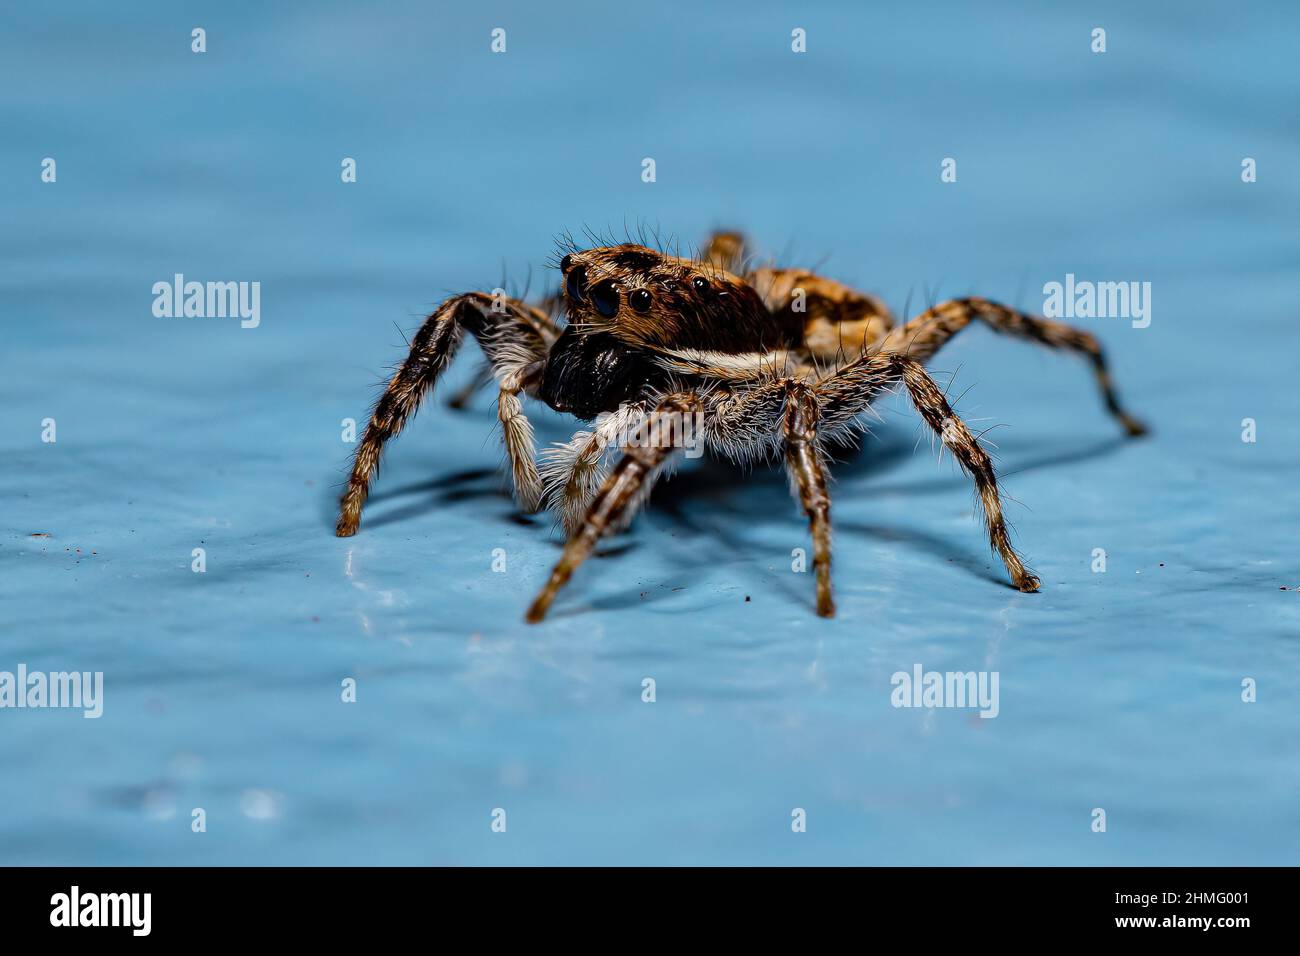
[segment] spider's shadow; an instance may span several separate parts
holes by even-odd
[[[363,512],[362,527],[371,529],[406,522],[462,502],[480,500],[505,505],[496,515],[495,520],[526,527],[545,526],[554,522],[547,514],[526,515],[515,507],[509,486],[508,471],[503,456],[501,467],[466,469],[394,486],[386,486],[381,478],[374,482]],[[543,412],[532,417],[539,447],[545,447],[548,443],[567,440],[575,429],[573,422],[558,415]],[[452,410],[444,405],[437,410],[442,414],[458,415],[480,422],[483,435],[491,435],[498,425],[497,417],[492,411],[473,405]],[[322,523],[333,529],[338,514],[338,501],[345,480],[339,478],[321,500]],[[446,465],[445,456],[425,455],[430,472],[438,473]],[[621,553],[625,546],[602,550],[602,554]],[[397,445],[385,449],[387,455],[402,454]],[[419,437],[405,447],[420,446]],[[413,468],[408,459],[404,469]],[[401,505],[387,506],[401,500]]]
[[[754,547],[732,529],[766,519],[798,523],[802,531],[802,518],[790,498],[784,469],[778,464],[762,464],[750,470],[710,456],[692,462],[655,488],[651,503],[655,513],[693,537],[706,538],[738,555],[752,555]],[[842,501],[846,496],[925,495],[970,489],[970,480],[955,468],[949,476],[897,483],[876,481],[915,455],[932,453],[927,444],[903,427],[887,424],[877,427],[859,446],[832,449],[832,495]],[[369,497],[364,526],[374,528],[405,522],[461,502],[486,499],[503,503],[498,520],[529,527],[554,524],[550,515],[525,516],[515,509],[501,469],[481,468],[453,472],[430,479],[377,490]],[[1067,466],[1111,455],[1128,442],[1117,436],[1082,445],[1070,441],[1022,443],[1003,440],[997,466],[1003,478],[1027,472]],[[912,546],[957,565],[980,579],[1011,587],[993,568],[988,554],[912,528],[840,521],[836,529]],[[713,566],[717,560],[706,549],[688,548],[680,556],[687,569]],[[625,537],[621,542],[599,549],[597,557],[613,557],[636,549],[637,542]],[[785,575],[774,579],[795,601],[807,596]],[[336,514],[336,497],[328,499],[326,520],[331,528]],[[647,598],[632,593],[623,603],[641,603]],[[698,516],[718,513],[724,520],[711,521]],[[600,606],[614,608],[616,599],[607,599]],[[557,534],[552,543],[557,550],[563,545]],[[381,506],[397,501],[405,502],[390,509]],[[554,437],[568,437],[557,428]]]
[[[803,518],[791,500],[784,471],[779,465],[761,466],[748,473],[727,462],[711,458],[655,488],[652,506],[694,535],[707,536],[738,556],[753,555],[753,547],[732,529],[765,519],[795,522],[803,534]],[[909,440],[905,428],[885,426],[876,430],[859,446],[832,450],[832,498],[949,493],[971,489],[971,480],[954,467],[951,476],[892,484],[874,480],[915,456],[931,452],[924,441]],[[833,523],[836,530],[913,547],[956,565],[981,580],[1014,590],[989,553],[911,527],[839,520]],[[1036,453],[1019,454],[1016,445],[1005,441],[998,465],[1002,478],[1021,473],[1070,465],[1110,455],[1128,443],[1124,437],[1114,436],[1083,446],[1062,441],[1056,448],[1035,442]],[[776,585],[800,602],[808,599],[791,576],[775,576]],[[726,520],[718,522],[697,521],[691,514],[727,512]],[[716,561],[705,553],[697,559],[684,559],[703,569]]]
[[[511,502],[511,496],[502,481],[502,472],[497,469],[480,468],[454,472],[435,478],[376,490],[368,498],[363,520],[365,527],[373,528],[402,523],[461,502],[479,500]],[[510,507],[501,515],[504,521],[525,526],[537,524],[537,519]],[[331,523],[337,511],[337,500],[330,498]],[[386,502],[404,500],[404,504],[390,508],[384,507]]]

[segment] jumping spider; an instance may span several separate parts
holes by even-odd
[[[544,503],[558,510],[569,538],[562,555],[525,615],[529,623],[541,621],[559,591],[606,531],[627,524],[671,458],[687,417],[703,422],[703,447],[736,462],[770,459],[780,452],[811,527],[819,615],[833,617],[829,509],[824,442],[855,438],[860,416],[880,395],[901,383],[919,413],[975,482],[991,542],[1016,588],[1030,593],[1040,586],[1009,541],[992,462],[923,365],[955,334],[976,319],[1003,333],[1080,354],[1092,364],[1106,407],[1131,436],[1146,430],[1119,405],[1100,345],[1090,333],[974,297],[945,301],[898,327],[880,299],[800,269],[746,268],[743,238],[734,233],[717,233],[694,260],[629,243],[582,250],[570,243],[559,262],[563,290],[542,305],[474,292],[453,296],[431,313],[410,344],[410,353],[378,401],[355,455],[336,528],[338,536],[353,536],[385,443],[397,435],[451,361],[466,331],[477,338],[490,367],[471,387],[495,378],[504,443],[511,463],[516,499],[525,511],[535,511]],[[521,394],[596,425],[547,453],[540,471],[534,455],[532,428],[522,411]],[[606,446],[629,431],[642,436],[668,434],[672,441],[629,441],[612,470],[604,465]]]

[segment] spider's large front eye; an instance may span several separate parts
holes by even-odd
[[[572,270],[568,275],[566,281],[566,288],[569,299],[575,302],[582,302],[585,296],[586,270],[582,266]]]
[[[652,298],[650,293],[644,289],[636,289],[630,293],[628,298],[629,304],[636,312],[644,314],[650,309]]]
[[[590,289],[590,294],[592,302],[599,313],[606,318],[613,317],[618,311],[620,299],[617,284],[612,280],[606,280],[597,284]]]

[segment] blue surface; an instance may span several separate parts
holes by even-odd
[[[160,4],[5,5],[0,33],[3,537],[0,541],[0,668],[103,670],[105,713],[0,710],[0,861],[8,863],[1296,863],[1300,829],[1296,672],[1300,617],[1296,558],[1297,148],[1294,5],[825,5],[700,4],[448,6]],[[1038,309],[1042,283],[1077,277],[1153,283],[1153,323],[1080,319],[1107,343],[1124,397],[1156,430],[1148,441],[1121,442],[1079,362],[971,329],[934,361],[968,420],[991,426],[1019,543],[1044,579],[1040,595],[1014,593],[985,548],[968,484],[899,398],[888,399],[867,449],[833,469],[837,620],[814,617],[812,576],[789,570],[807,531],[778,471],[696,464],[662,487],[632,532],[582,569],[541,628],[520,619],[561,544],[550,518],[519,520],[505,494],[491,397],[461,415],[431,403],[390,451],[359,536],[337,540],[330,527],[348,456],[339,421],[363,415],[408,332],[445,293],[526,279],[545,286],[554,234],[628,222],[695,243],[714,225],[742,225],[761,249],[903,302],[975,292]],[[918,663],[931,670],[997,670],[1001,715],[891,707],[890,675]],[[151,286],[180,272],[192,279],[261,281],[262,323],[153,317]],[[538,410],[541,438],[564,440],[576,423]],[[475,364],[470,345],[448,383],[462,383]],[[208,53],[190,53],[191,27],[207,28]],[[1108,53],[1088,51],[1093,26],[1108,30]],[[958,159],[958,182],[939,182],[940,159]],[[342,157],[357,158],[359,182],[340,183]],[[488,52],[494,26],[507,28],[508,53]],[[789,52],[794,26],[808,30],[808,53]],[[1259,182],[1240,182],[1244,156],[1258,159]],[[358,680],[358,702],[340,703],[340,681]],[[191,808],[207,810],[207,833],[191,833]],[[38,178],[45,156],[58,160],[56,184]],[[644,156],[656,158],[658,182],[640,182]],[[794,807],[808,811],[807,833],[790,832]],[[1258,681],[1258,703],[1241,702],[1244,677]],[[193,548],[207,549],[207,573],[190,571]],[[1090,831],[1094,807],[1108,811],[1107,833]],[[45,417],[57,419],[57,443],[39,440]],[[1108,572],[1091,572],[1093,548],[1107,550]],[[493,548],[506,549],[507,573],[491,572]],[[496,807],[508,811],[506,834],[489,829]]]

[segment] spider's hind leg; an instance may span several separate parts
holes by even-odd
[[[942,391],[922,365],[911,357],[881,352],[870,354],[852,362],[814,387],[822,408],[823,429],[843,430],[882,393],[901,381],[917,411],[974,481],[981,504],[991,546],[999,554],[1015,587],[1024,592],[1038,591],[1040,580],[1028,570],[1012,544],[1003,514],[1002,502],[993,465],[987,453],[949,404]]]
[[[1147,427],[1123,408],[1113,385],[1104,352],[1096,337],[1090,333],[1059,322],[1026,314],[983,298],[971,297],[943,302],[904,325],[894,329],[881,345],[882,351],[895,352],[925,363],[958,332],[974,320],[981,320],[996,332],[1027,340],[1055,349],[1071,351],[1086,358],[1092,367],[1104,402],[1109,412],[1132,437],[1147,433]]]
[[[719,269],[738,275],[744,270],[746,255],[746,247],[744,235],[735,231],[714,231],[701,251],[701,260]]]

